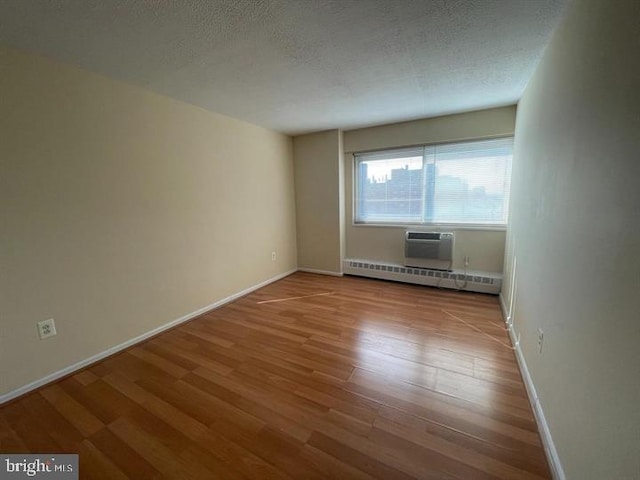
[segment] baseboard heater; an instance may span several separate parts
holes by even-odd
[[[502,275],[484,272],[474,272],[446,271],[423,268],[416,268],[390,263],[358,259],[346,259],[343,263],[343,270],[344,274],[396,281],[416,284],[492,294],[499,294],[502,283]]]

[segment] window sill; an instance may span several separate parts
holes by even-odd
[[[466,230],[473,231],[507,231],[507,225],[495,225],[451,224],[406,224],[384,223],[358,223],[352,222],[352,227],[362,227],[367,228],[371,227],[378,228],[388,228],[409,230],[412,229],[423,231],[433,230],[440,231],[449,230],[462,231]]]

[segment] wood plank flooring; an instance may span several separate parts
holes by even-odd
[[[53,452],[79,453],[81,478],[130,479],[186,478],[191,479],[490,479],[529,480],[550,478],[539,436],[495,297],[350,277],[339,278],[297,273],[0,408],[0,452]]]

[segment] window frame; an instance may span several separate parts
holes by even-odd
[[[509,179],[509,187],[506,192],[507,198],[505,219],[504,223],[478,223],[456,222],[406,222],[394,221],[386,222],[376,221],[368,222],[356,220],[358,212],[357,206],[359,197],[358,166],[357,155],[362,154],[373,153],[406,149],[431,147],[435,146],[456,144],[471,143],[494,140],[509,139],[514,140],[514,134],[484,137],[461,140],[407,145],[351,152],[352,159],[351,164],[351,180],[352,186],[351,203],[351,223],[353,227],[398,228],[432,228],[437,230],[443,228],[462,230],[507,231],[511,197],[511,178],[513,162],[513,149],[512,151],[511,160],[508,164],[506,174]]]

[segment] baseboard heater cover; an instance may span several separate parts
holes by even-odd
[[[493,273],[481,272],[468,272],[454,271],[450,272],[421,268],[408,267],[397,264],[359,259],[345,259],[343,265],[343,270],[345,274],[417,284],[469,291],[481,293],[500,294],[502,282],[502,275]]]

